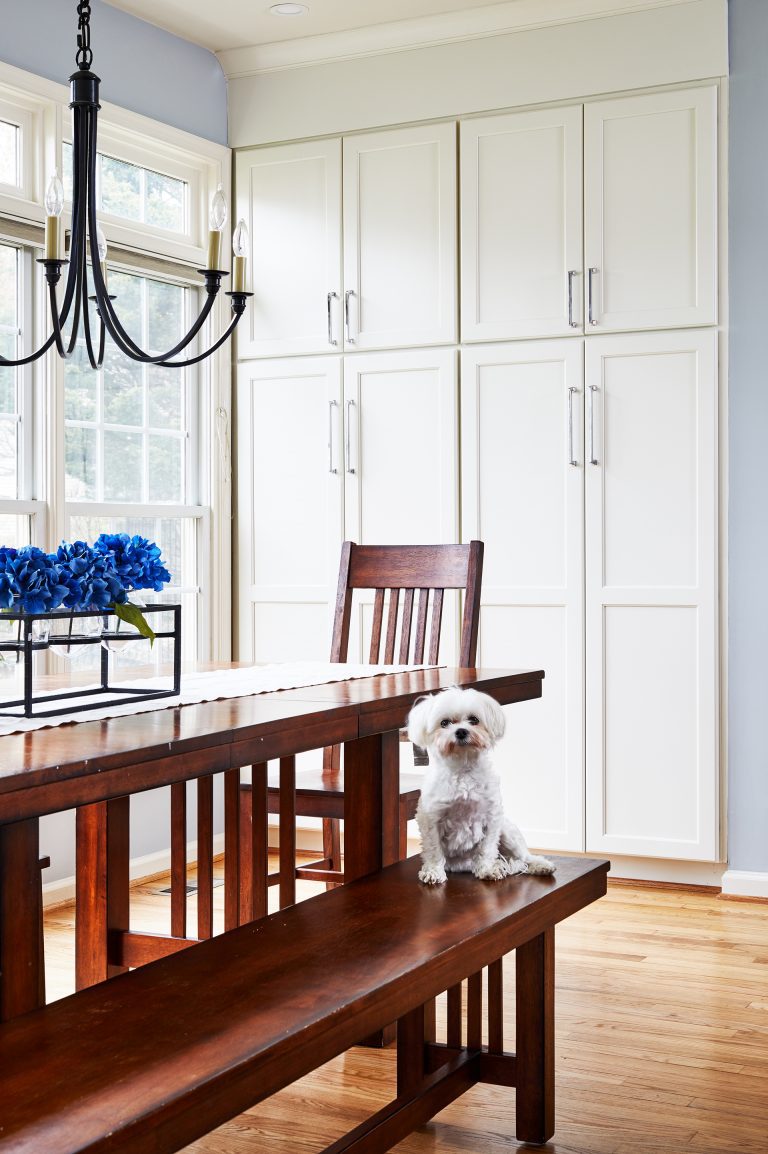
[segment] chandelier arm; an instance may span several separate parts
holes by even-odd
[[[112,304],[103,275],[96,248],[96,204],[95,181],[97,119],[96,109],[89,109],[90,119],[88,132],[90,181],[88,191],[88,229],[90,240],[94,292],[102,320],[114,341],[123,353],[130,358],[146,364],[163,364],[189,345],[206,322],[214,305],[220,282],[220,276],[215,278],[215,284],[211,283],[212,279],[207,277],[208,295],[195,322],[182,340],[176,345],[162,353],[153,356],[145,352],[130,336],[121,323]]]
[[[159,362],[161,367],[186,367],[200,362],[205,359],[217,350],[232,334],[243,315],[244,309],[240,309],[236,313],[225,332],[219,338],[216,342],[203,352],[196,356],[191,358],[178,361],[163,361]]]
[[[99,313],[99,348],[98,357],[94,352],[93,342],[91,332],[90,314],[87,297],[87,278],[83,286],[83,298],[82,302],[84,333],[88,358],[92,369],[98,371],[102,366],[104,357],[105,341],[105,324]]]

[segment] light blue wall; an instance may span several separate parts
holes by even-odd
[[[101,99],[221,144],[227,144],[227,90],[225,76],[214,54],[97,0],[92,0],[91,45],[94,54],[93,71],[102,78]],[[2,5],[2,34],[0,38],[0,58],[7,63],[64,84],[76,67],[77,6],[74,0],[25,0]]]
[[[729,383],[729,580],[728,609],[729,655],[729,800],[728,807],[729,865],[734,870],[768,871],[768,3],[764,0],[730,0],[729,244],[730,348]]]

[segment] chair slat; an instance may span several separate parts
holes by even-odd
[[[394,660],[396,635],[398,618],[399,598],[400,589],[389,589],[389,601],[387,627],[384,661],[387,664],[393,664]]]
[[[426,638],[427,620],[430,590],[427,588],[422,588],[419,592],[416,629],[414,645],[414,662],[417,664],[422,664],[424,660],[424,654]]]
[[[411,631],[413,611],[414,591],[411,587],[405,591],[401,621],[401,627],[399,657],[398,659],[401,664],[407,664],[409,660],[409,655]]]
[[[369,661],[372,665],[378,663],[379,659],[384,602],[384,588],[376,588],[375,592],[374,607],[374,612],[371,637]]]
[[[440,636],[444,593],[443,589],[435,589],[433,599],[428,662],[436,665],[439,655]]]

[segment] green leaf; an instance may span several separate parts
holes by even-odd
[[[154,643],[156,635],[148,623],[140,608],[130,602],[115,603],[112,608],[115,615],[121,620],[135,627],[142,636],[150,640],[151,647]]]

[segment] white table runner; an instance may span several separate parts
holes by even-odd
[[[177,696],[127,704],[112,702],[84,712],[61,714],[54,717],[36,718],[0,717],[0,736],[67,724],[92,721],[209,701],[309,686],[433,667],[424,665],[367,665],[347,663],[326,663],[297,662],[217,670],[209,672],[182,674],[181,691]],[[124,686],[140,685],[144,688],[168,688],[169,677],[161,678],[134,678],[119,682]],[[75,705],[93,700],[89,698],[78,699],[74,689],[70,704]]]

